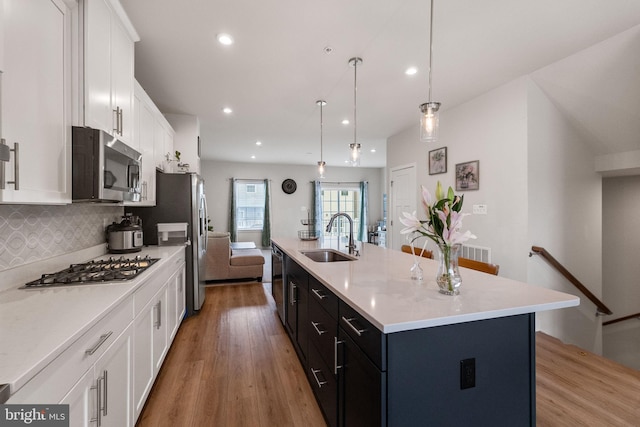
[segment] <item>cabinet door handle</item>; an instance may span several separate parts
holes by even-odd
[[[5,189],[7,184],[13,184],[16,191],[19,190],[19,143],[15,142],[14,144],[14,148],[8,150],[10,157],[10,152],[14,152],[14,181],[5,181],[5,160],[0,160],[0,189]],[[0,140],[0,144],[6,145],[6,141],[4,138]],[[6,147],[5,150],[6,153]]]
[[[321,290],[313,288],[312,287],[312,292],[321,300],[322,300],[328,296],[326,295],[321,294]]]
[[[290,282],[290,305],[295,305],[297,301],[296,302],[295,295],[295,291],[297,287],[297,286],[294,282]]]
[[[103,374],[103,388],[104,386],[103,393],[103,401],[104,399],[103,414],[105,416],[107,416],[108,398],[108,371],[104,369]]]
[[[320,381],[317,375],[317,374],[322,372],[321,370],[317,369],[311,368],[311,371],[317,383],[319,388],[320,388],[324,385],[328,383],[327,382],[326,380],[322,381]]]
[[[101,345],[111,336],[113,332],[109,331],[108,333],[101,335],[98,342],[91,348],[86,350],[85,354],[90,356],[94,354]]]
[[[119,134],[119,110],[120,110],[118,106],[117,105],[115,110],[112,111],[115,113],[115,126],[113,129],[113,130],[116,135]]]
[[[339,341],[337,337],[334,337],[334,373],[336,376],[338,372],[338,369],[342,368],[342,366],[338,364],[338,345],[344,343],[344,341]]]
[[[91,387],[91,390],[96,390],[96,416],[90,420],[91,423],[96,422],[98,427],[102,426],[101,425],[101,399],[102,401],[101,394],[102,396],[101,389],[102,377],[99,377],[96,381],[96,385]]]
[[[120,109],[119,114],[119,133],[122,137],[123,133],[123,109]]]
[[[321,324],[318,322],[314,322],[312,321],[311,323],[314,328],[319,336],[327,332],[326,330],[320,330],[317,326]]]
[[[363,335],[361,334],[367,331],[365,330],[367,329],[359,329],[354,326],[351,322],[357,319],[353,317],[349,318],[348,319],[343,316],[342,315],[342,320],[359,336]]]
[[[155,307],[156,311],[156,321],[154,324],[155,328],[159,330],[162,324],[161,311],[161,300],[159,300]]]

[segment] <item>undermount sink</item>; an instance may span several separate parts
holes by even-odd
[[[358,259],[354,257],[341,252],[334,249],[320,249],[316,250],[311,250],[301,251],[304,255],[317,262],[328,262],[349,261],[353,261]]]

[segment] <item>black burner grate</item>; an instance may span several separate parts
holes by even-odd
[[[124,281],[132,279],[144,271],[160,259],[158,258],[150,258],[148,255],[144,257],[138,256],[132,259],[127,259],[123,257],[117,258],[110,257],[104,260],[95,260],[80,264],[73,264],[68,268],[52,274],[43,274],[40,278],[25,284],[22,288],[33,288],[44,287],[65,286],[77,284],[84,284],[99,283],[117,281]]]

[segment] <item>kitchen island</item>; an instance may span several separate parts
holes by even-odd
[[[535,312],[579,305],[578,297],[531,285],[462,268],[463,283],[460,295],[448,296],[439,293],[435,280],[437,262],[421,258],[425,281],[417,282],[410,279],[409,270],[413,263],[412,255],[367,244],[361,245],[359,257],[354,261],[316,262],[302,252],[326,248],[341,250],[335,242],[310,242],[287,238],[273,238],[273,243],[285,254],[283,273],[285,324],[329,426],[379,425],[383,426],[446,425],[535,426]]]

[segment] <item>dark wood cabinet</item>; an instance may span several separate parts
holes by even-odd
[[[387,394],[386,381],[387,373],[380,370],[355,343],[341,326],[338,333],[341,347],[341,365],[339,377],[339,387],[338,394],[340,427],[356,427],[387,426],[386,405]]]
[[[308,349],[308,279],[309,275],[303,268],[286,256],[284,257],[286,276],[286,284],[287,294],[285,297],[286,302],[285,319],[285,324],[297,352],[303,363],[303,366],[306,366],[307,353]]]
[[[286,327],[329,427],[445,425],[510,426],[535,426],[535,314],[526,314],[418,329],[385,334],[303,268],[285,256],[287,291]]]

